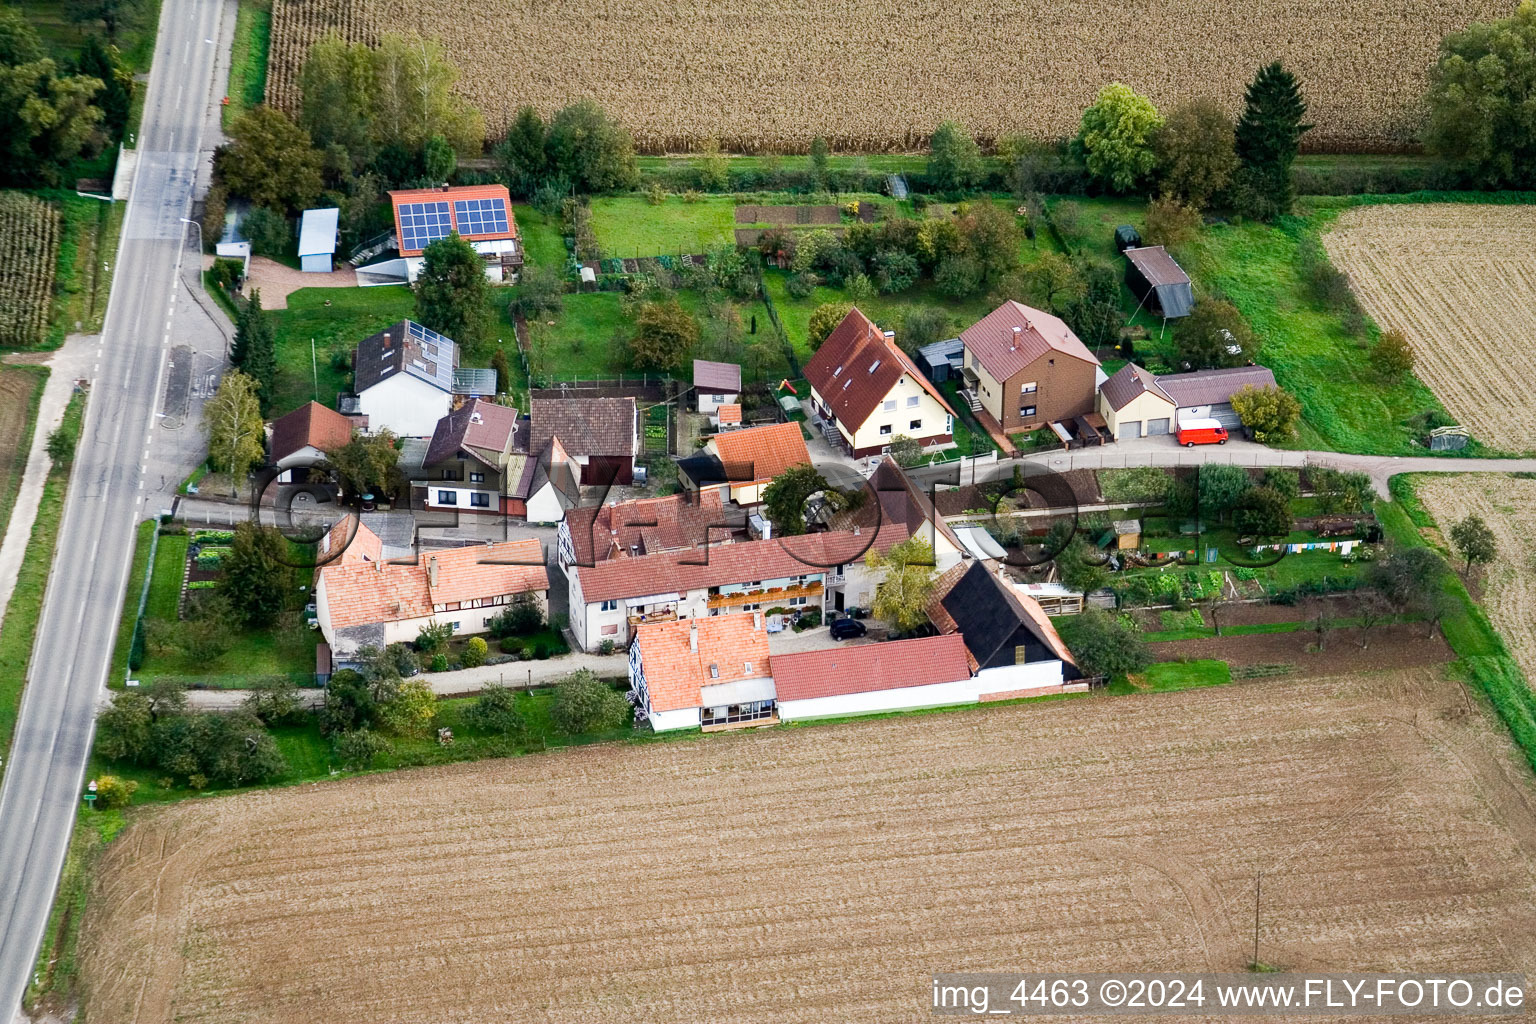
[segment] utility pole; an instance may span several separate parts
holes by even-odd
[[[1259,970],[1259,933],[1260,911],[1260,900],[1262,881],[1262,871],[1258,871],[1256,877],[1254,923],[1254,942],[1252,964],[1252,969]]]

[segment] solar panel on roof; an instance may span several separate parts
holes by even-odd
[[[448,235],[454,229],[449,214],[449,204],[444,201],[400,205],[399,210],[401,237],[401,249],[414,250],[422,249],[431,242]]]
[[[508,215],[505,201],[499,198],[455,200],[454,211],[459,233],[465,236],[483,234],[506,233],[508,229]]]

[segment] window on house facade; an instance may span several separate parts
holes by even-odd
[[[441,472],[441,479],[456,481],[460,479],[459,472],[456,468],[444,468]]]
[[[606,625],[601,627],[600,634],[606,636],[616,635],[618,632],[618,624],[613,624],[611,625]]]
[[[457,495],[455,491],[447,490],[438,490],[438,503],[442,505],[456,505],[457,501]]]
[[[906,407],[911,408],[919,406],[921,399],[921,395],[916,395],[912,396],[909,396],[906,401]]]
[[[617,610],[617,600],[606,600],[601,602],[600,607],[600,611],[612,611]]]
[[[896,409],[897,403],[895,399],[885,400],[883,407],[887,411]]]
[[[469,472],[469,482],[484,482],[485,478],[485,474],[482,472]]]
[[[1021,408],[1020,413],[1022,416],[1029,417],[1036,415],[1037,407],[1033,405],[1028,405]]]
[[[461,627],[461,621],[453,621],[451,624],[453,631],[458,631]]]
[[[892,434],[893,430],[892,426],[888,424],[880,426],[879,431],[880,435],[887,436]]]
[[[473,507],[488,508],[490,503],[489,499],[490,495],[480,492],[475,492],[470,495],[470,505]]]
[[[922,426],[922,420],[918,419],[909,421],[909,430],[919,430]]]
[[[1022,383],[1021,390],[1021,394],[1032,394],[1038,391],[1038,384],[1034,381]]]
[[[701,709],[701,726],[719,725],[770,718],[775,714],[775,701],[771,699],[763,701],[713,707]]]

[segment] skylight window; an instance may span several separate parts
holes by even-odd
[[[834,371],[834,378],[838,376],[841,372],[844,367],[840,364]]]
[[[873,374],[881,364],[881,359],[877,359],[869,366],[867,373]]]

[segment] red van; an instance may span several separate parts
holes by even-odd
[[[1198,444],[1225,444],[1228,438],[1228,431],[1216,419],[1194,419],[1181,422],[1177,434],[1178,443],[1186,447],[1193,447]]]

